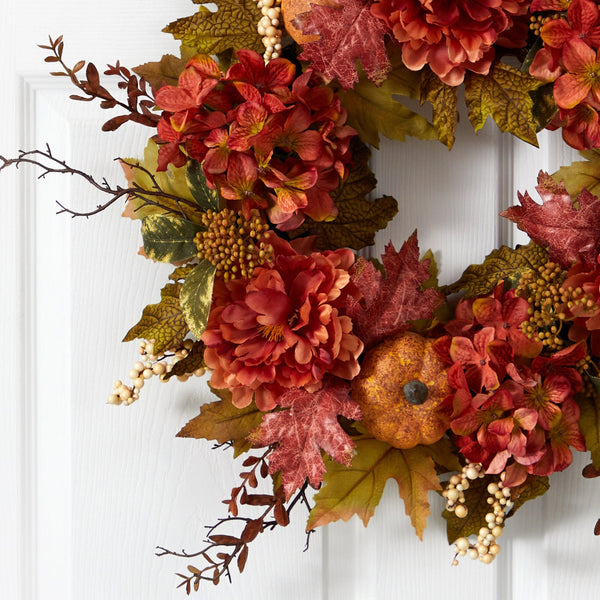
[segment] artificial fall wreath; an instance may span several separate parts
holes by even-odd
[[[79,90],[74,100],[100,100],[102,107],[126,111],[104,123],[108,132],[129,121],[152,128],[143,160],[121,159],[128,186],[112,186],[65,164],[47,149],[24,152],[0,166],[35,164],[46,174],[63,171],[81,176],[109,198],[94,214],[125,198],[124,216],[140,220],[145,257],[174,265],[159,302],[147,306],[124,340],[140,339],[140,359],[130,372],[131,385],[117,381],[108,403],[129,405],[138,399],[146,379],[183,380],[210,372],[209,386],[218,399],[208,404],[177,434],[231,446],[235,457],[246,454],[239,483],[225,502],[230,516],[211,526],[203,547],[195,555],[204,564],[189,567],[180,584],[190,593],[203,579],[216,583],[234,567],[244,570],[250,543],[262,532],[288,524],[292,507],[311,502],[307,530],[356,515],[368,524],[388,478],[394,478],[416,533],[421,538],[429,512],[428,491],[438,491],[445,497],[448,538],[456,554],[490,563],[500,550],[498,541],[507,520],[525,502],[547,492],[549,475],[572,464],[572,449],[592,453],[584,477],[600,475],[600,200],[581,184],[598,179],[600,135],[600,10],[593,0],[324,0],[318,4],[296,0],[216,0],[217,7],[171,23],[165,29],[182,41],[180,57],[168,55],[130,71],[118,63],[106,70],[126,97],[121,101],[103,86],[96,66],[81,61],[69,68],[63,58],[63,39],[50,39],[46,61],[57,65]],[[369,145],[378,146],[380,134],[402,141],[406,135],[439,140],[451,149],[458,117],[457,88],[463,86],[470,121],[478,131],[490,115],[501,129],[535,145],[537,130],[561,128],[565,142],[585,152],[586,161],[537,178],[541,204],[524,193],[517,205],[501,213],[529,235],[529,245],[496,249],[452,285],[439,287],[432,253],[421,256],[415,233],[397,251],[390,242],[379,262],[358,255],[398,210],[394,198],[367,199],[376,184],[369,167]],[[401,95],[432,105],[431,121],[397,101]],[[157,553],[190,557],[161,547]],[[319,490],[310,501],[306,495],[308,486]]]

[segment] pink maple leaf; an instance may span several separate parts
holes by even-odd
[[[384,279],[371,262],[360,261],[355,268],[351,280],[363,295],[359,301],[349,295],[347,302],[346,313],[353,320],[353,332],[365,343],[365,348],[369,348],[385,338],[391,337],[408,329],[412,320],[431,318],[435,309],[442,300],[441,294],[433,289],[421,290],[421,285],[430,278],[429,260],[420,261],[416,230],[397,252],[391,242],[386,247],[382,259],[386,274]]]
[[[257,446],[264,446],[277,443],[278,447],[269,456],[269,473],[281,472],[285,494],[287,499],[308,480],[314,488],[318,487],[326,470],[321,453],[321,449],[336,461],[347,466],[351,463],[355,444],[340,426],[337,420],[338,414],[354,421],[362,418],[359,406],[349,398],[350,387],[348,383],[333,377],[325,380],[323,388],[312,393],[303,388],[289,388],[278,399],[278,403],[281,407],[290,409],[264,414],[262,423],[248,438],[251,443]]]
[[[518,228],[526,232],[535,243],[548,247],[550,260],[558,263],[565,268],[569,268],[580,254],[586,265],[590,266],[595,264],[600,248],[600,200],[583,188],[577,199],[578,209],[574,205],[563,183],[558,184],[546,173],[540,171],[536,188],[544,203],[539,205],[527,193],[518,195],[521,206],[514,206],[499,214],[518,224]]]
[[[300,14],[293,23],[306,35],[320,35],[319,40],[304,44],[299,59],[311,62],[312,68],[322,74],[328,82],[335,77],[345,89],[351,88],[359,80],[355,60],[360,60],[362,67],[370,79],[377,85],[382,84],[391,68],[385,49],[384,37],[390,31],[383,20],[377,18],[370,12],[373,0],[339,0],[340,6],[329,7],[311,3],[312,11]]]

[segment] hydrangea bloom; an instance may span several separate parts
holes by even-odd
[[[240,50],[237,54],[239,61],[224,75],[220,73],[217,63],[208,56],[193,57],[179,78],[178,86],[163,86],[156,94],[156,105],[164,111],[158,126],[158,134],[161,142],[158,169],[165,170],[170,162],[179,167],[190,157],[201,162],[209,185],[217,190],[228,202],[229,207],[247,214],[254,207],[266,209],[271,221],[284,231],[300,226],[306,214],[317,221],[336,216],[336,209],[330,194],[346,174],[350,159],[349,142],[355,131],[345,124],[346,114],[334,92],[309,70],[297,78],[292,62],[282,58],[271,60],[266,66],[262,57],[251,50]]]

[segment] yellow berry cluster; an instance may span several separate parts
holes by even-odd
[[[281,0],[258,0],[257,5],[260,10],[262,15],[257,27],[258,34],[262,37],[262,41],[265,48],[264,59],[266,64],[273,58],[278,58],[281,54],[282,46],[281,42],[282,34],[282,29],[280,28],[281,10]]]
[[[548,21],[561,18],[561,13],[554,13],[550,15],[532,15],[530,18],[529,28],[536,36],[540,36],[540,30]]]
[[[562,290],[561,286],[566,277],[566,272],[557,264],[549,261],[536,270],[527,272],[521,276],[516,291],[516,295],[525,298],[529,304],[529,319],[521,325],[522,331],[531,339],[541,342],[551,350],[558,350],[564,346],[564,340],[559,336],[565,315],[560,311],[564,303]]]
[[[139,394],[146,380],[157,375],[161,381],[166,381],[165,376],[170,373],[174,365],[188,355],[193,345],[193,340],[184,340],[181,347],[168,349],[168,354],[162,353],[154,353],[154,345],[152,341],[141,341],[139,351],[141,359],[135,363],[129,374],[133,385],[127,386],[120,380],[115,381],[112,393],[108,396],[107,403],[115,405],[129,405],[139,399]],[[200,368],[193,372],[193,376],[204,376],[205,368]],[[177,376],[178,381],[187,381],[192,374]],[[169,363],[167,356],[171,359]]]
[[[257,210],[251,211],[250,220],[245,220],[241,213],[227,208],[219,212],[215,212],[210,210],[203,214],[202,219],[203,223],[206,227],[206,231],[198,232],[194,240],[198,249],[198,257],[207,260],[216,266],[216,276],[226,281],[238,278],[249,278],[257,266],[271,262],[273,258],[273,248],[268,242],[270,234],[269,227]]]
[[[474,544],[466,537],[458,538],[455,542],[456,554],[452,564],[458,566],[458,557],[468,556],[469,558],[490,564],[501,550],[496,540],[503,534],[503,526],[506,514],[513,506],[510,488],[505,488],[503,482],[506,474],[502,473],[499,481],[488,484],[487,491],[489,495],[487,501],[491,509],[485,516],[486,526],[481,527],[477,535],[477,539]],[[469,488],[468,481],[484,476],[482,465],[478,463],[467,463],[463,469],[462,474],[453,476],[443,494],[447,502],[447,509],[452,510],[451,505],[457,517],[464,519],[469,512],[464,504],[464,490]]]

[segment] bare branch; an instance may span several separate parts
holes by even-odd
[[[42,172],[38,178],[42,179],[51,174],[67,174],[79,176],[95,189],[110,196],[109,200],[90,211],[80,211],[67,207],[57,200],[59,208],[58,213],[67,213],[74,217],[89,217],[102,212],[121,198],[129,199],[134,198],[141,200],[143,206],[149,205],[159,208],[166,214],[173,214],[189,220],[189,214],[197,213],[201,210],[194,201],[166,192],[162,190],[154,174],[140,164],[119,159],[124,164],[145,173],[151,181],[152,189],[144,189],[135,182],[129,187],[125,188],[120,186],[112,187],[104,177],[100,182],[83,171],[70,166],[66,162],[54,157],[48,145],[45,151],[38,150],[20,151],[17,158],[6,158],[0,155],[0,172],[5,168],[13,166],[17,168],[25,164],[33,165],[41,168]],[[177,208],[164,201],[169,199]]]

